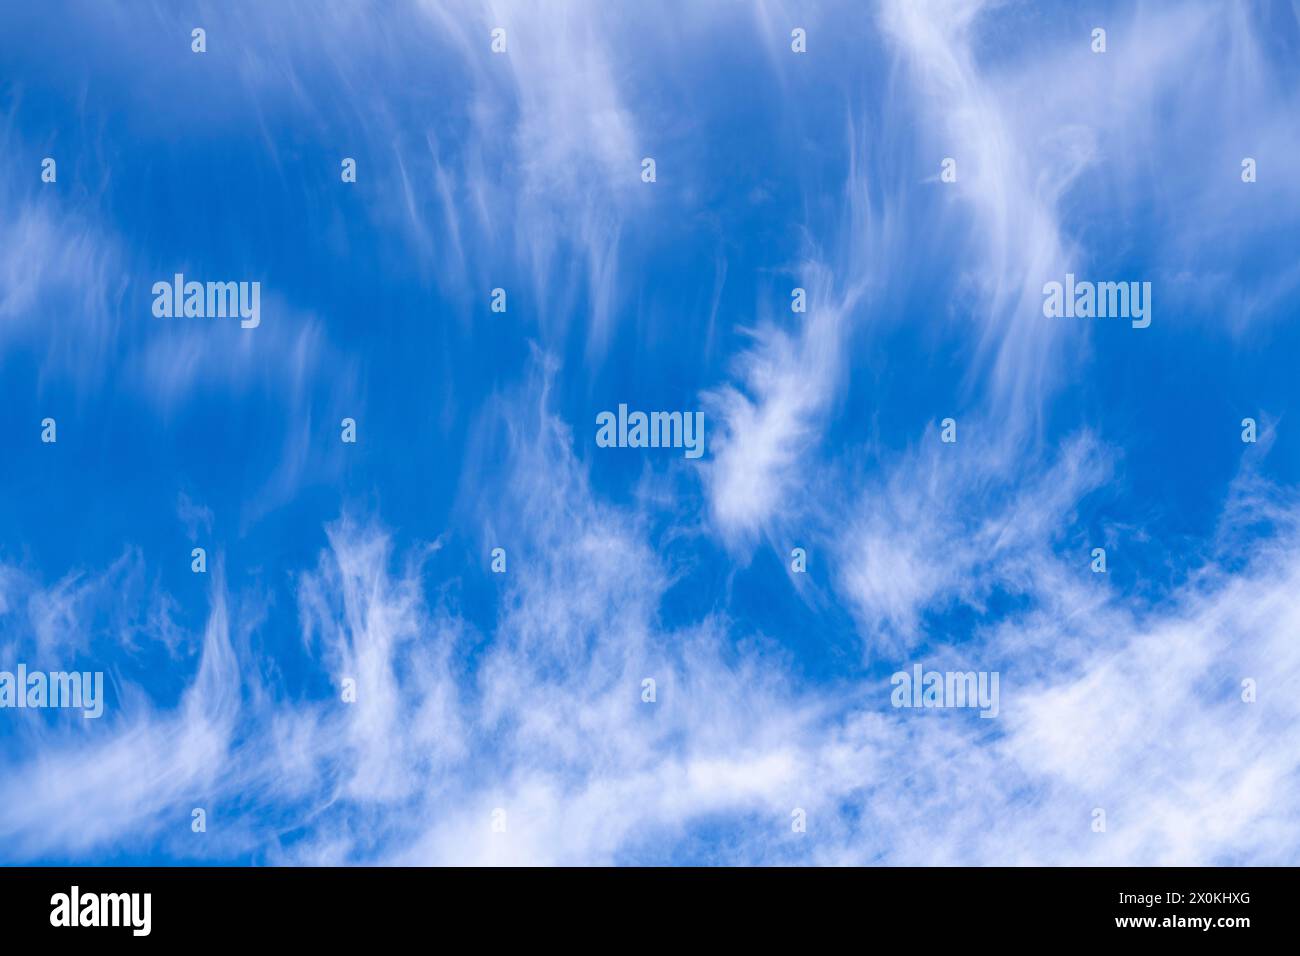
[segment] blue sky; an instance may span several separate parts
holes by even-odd
[[[1300,844],[1300,445],[1294,435],[1300,319],[1300,20],[1292,3],[726,3],[49,3],[0,10],[0,358],[4,496],[0,496],[0,668],[104,671],[105,713],[0,709],[0,860],[9,863],[1294,864]],[[889,675],[913,666],[1000,674],[1000,715],[891,707]],[[595,415],[618,408],[704,412],[705,451],[597,447]],[[260,282],[262,321],[152,315],[152,285],[179,272],[195,280]],[[1151,320],[1044,317],[1042,285],[1069,274],[1096,281],[1151,282]],[[207,573],[191,572],[191,548],[207,549]]]

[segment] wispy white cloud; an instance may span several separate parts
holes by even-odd
[[[1069,584],[1068,561],[1035,544],[1072,500],[1103,477],[1097,449],[1085,441],[1063,450],[1060,461],[973,532],[993,559],[1022,564],[1024,607],[1000,619],[979,645],[929,641],[930,661],[1002,670],[1002,716],[989,722],[964,714],[892,710],[885,674],[813,688],[795,680],[783,653],[718,616],[666,630],[657,615],[674,573],[652,547],[637,515],[598,500],[573,452],[567,429],[545,408],[544,389],[526,392],[514,406],[501,510],[519,517],[503,533],[511,554],[500,613],[474,666],[464,654],[481,640],[453,611],[425,596],[422,547],[401,560],[375,525],[347,519],[331,527],[320,565],[299,577],[305,651],[331,684],[328,696],[297,700],[260,680],[228,636],[227,601],[218,585],[194,683],[172,712],[139,703],[103,724],[103,735],[47,736],[28,758],[8,760],[0,823],[10,858],[70,854],[184,825],[191,792],[202,791],[216,806],[240,797],[299,833],[284,843],[244,824],[222,842],[186,845],[196,857],[242,847],[276,860],[310,862],[601,863],[646,859],[703,827],[727,832],[715,859],[728,862],[1081,863],[1281,861],[1300,844],[1300,813],[1288,796],[1300,753],[1274,732],[1296,720],[1292,685],[1300,675],[1294,594],[1300,578],[1294,527],[1258,544],[1256,561],[1231,573],[1211,562],[1157,608],[1137,610],[1119,594]],[[68,809],[68,825],[35,827],[36,806]],[[357,679],[357,703],[340,702],[337,683],[346,674]],[[1243,703],[1239,684],[1247,676],[1259,681],[1259,702]],[[808,811],[808,834],[790,833],[790,812]],[[655,704],[640,700],[645,677],[658,683]],[[1096,806],[1107,811],[1107,832],[1090,829]],[[491,830],[496,808],[507,811],[505,833]]]
[[[1111,454],[1085,433],[1064,446],[1055,462],[1039,470],[1022,469],[1012,478],[1000,435],[984,440],[966,433],[965,443],[942,444],[932,428],[915,450],[867,480],[858,498],[836,517],[828,545],[836,550],[840,592],[857,614],[862,638],[872,654],[907,647],[921,635],[921,615],[965,604],[980,608],[995,587],[1014,593],[1035,592],[1063,546],[1078,551],[1079,566],[1085,569],[1089,548],[1070,533],[1077,503],[1111,477]]]
[[[240,680],[229,636],[225,600],[218,580],[203,641],[199,666],[175,710],[157,711],[142,688],[119,688],[113,695],[120,710],[112,719],[85,720],[79,712],[51,727],[34,714],[17,730],[19,743],[8,758],[0,787],[0,832],[7,860],[73,856],[93,848],[119,847],[130,841],[189,830],[190,813],[225,775],[224,786],[231,786],[228,764],[231,733],[239,708]]]
[[[872,283],[882,281],[893,227],[871,201],[867,149],[852,121],[846,124],[848,171],[843,194],[845,211],[832,249],[823,249],[807,237],[803,259],[791,269],[790,289],[782,291],[782,306],[793,308],[793,289],[803,288],[806,312],[777,313],[759,323],[751,334],[753,345],[734,360],[734,380],[705,391],[702,397],[714,429],[705,474],[711,516],[724,541],[740,551],[761,531],[771,531],[773,519],[793,519],[791,507],[810,476],[801,465],[817,452],[828,417],[846,382],[847,354],[854,328],[866,315]]]
[[[122,252],[116,240],[99,226],[85,202],[65,196],[68,188],[39,182],[40,167],[29,169],[28,188],[22,188],[8,176],[0,187],[0,229],[8,239],[4,256],[0,256],[0,350],[7,354],[20,347],[36,352],[41,379],[78,382],[89,388],[103,383],[119,331],[117,313],[127,286]],[[31,155],[11,135],[1,135],[0,151]]]

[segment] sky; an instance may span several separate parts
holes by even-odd
[[[315,865],[1274,865],[1300,862],[1300,374],[1300,7],[1288,2],[586,2],[57,2],[0,6],[0,671],[103,673],[102,717],[71,708],[0,707],[0,862],[14,864]],[[676,447],[606,447],[597,417],[620,407],[703,416],[703,454]],[[1080,281],[1148,284],[1149,319],[1045,314],[1045,284]],[[998,708],[897,706],[895,675],[914,669],[997,677]],[[155,284],[186,281],[258,283],[259,318],[158,314]]]

